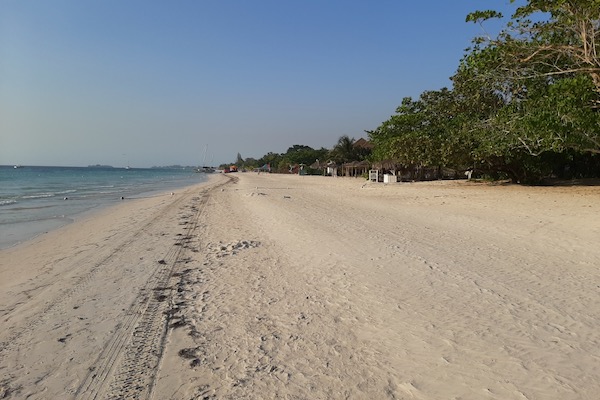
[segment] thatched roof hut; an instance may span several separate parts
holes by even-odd
[[[359,138],[361,139],[356,140],[353,145],[354,148],[359,148],[371,150],[373,149],[374,145],[370,142],[363,138]]]
[[[401,170],[404,166],[404,165],[394,160],[382,160],[380,161],[376,161],[372,163],[372,169],[376,169],[380,170],[391,171]]]
[[[342,164],[343,171],[343,175],[349,177],[358,177],[368,173],[368,171],[370,168],[370,163],[366,161],[355,161],[351,162]]]

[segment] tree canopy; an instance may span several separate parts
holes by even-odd
[[[598,174],[599,159],[593,155],[600,153],[600,65],[598,57],[600,41],[600,0],[530,0],[525,6],[517,8],[510,20],[495,39],[487,36],[475,38],[461,61],[452,79],[454,88],[424,92],[417,101],[406,97],[393,117],[368,134],[375,145],[374,156],[379,160],[392,158],[408,165],[443,166],[459,169],[474,168],[495,177],[506,176],[515,181],[533,182],[569,170],[569,163],[585,164],[585,174]],[[470,13],[465,21],[480,23],[503,16],[497,11],[486,10]]]

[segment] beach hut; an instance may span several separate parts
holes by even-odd
[[[326,175],[329,175],[334,177],[338,176],[338,167],[336,163],[332,161],[329,161],[326,166]]]
[[[354,142],[353,147],[358,148],[370,150],[372,150],[374,146],[372,143],[363,138],[360,138]]]
[[[309,169],[316,171],[320,171],[322,175],[325,175],[326,173],[327,162],[322,162],[318,159],[308,167],[311,168]]]
[[[343,171],[343,175],[347,177],[360,177],[367,174],[370,168],[370,163],[366,161],[352,161],[354,162],[344,163],[342,166]]]
[[[383,181],[384,175],[394,175],[400,177],[402,165],[393,160],[381,160],[381,161],[372,162],[371,169],[369,173],[369,178],[371,181],[373,176],[376,177],[377,181]]]
[[[423,166],[418,164],[406,165],[393,160],[385,160],[381,161],[373,162],[372,168],[379,170],[380,175],[387,174],[392,174],[397,176],[400,181],[418,181],[442,179],[456,179],[458,175],[457,171],[449,168]]]
[[[377,169],[384,172],[394,172],[402,170],[403,166],[403,165],[393,160],[383,160],[379,161],[373,162],[372,167],[373,169]]]

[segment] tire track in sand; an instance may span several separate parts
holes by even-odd
[[[158,217],[154,217],[140,228],[127,237],[124,241],[111,250],[109,254],[94,263],[90,269],[80,277],[66,290],[55,294],[47,306],[32,314],[21,329],[16,329],[0,343],[0,361],[6,352],[14,350],[26,345],[28,336],[55,314],[66,306],[74,296],[82,291],[92,283],[97,273],[107,264],[121,253],[125,251],[137,238],[141,234],[153,226],[161,222],[166,212],[162,212]],[[97,258],[97,255],[92,254],[82,259],[79,259],[75,262],[80,265],[86,265],[86,260]],[[27,308],[29,301],[11,310],[11,314],[19,313],[22,308]],[[178,198],[172,203],[166,208],[171,209],[180,205],[184,198]],[[43,295],[39,293],[28,301],[35,300],[35,297]],[[72,269],[78,267],[73,264]],[[48,285],[52,285],[56,282],[52,282]]]
[[[196,228],[199,216],[207,199],[207,194],[200,198],[196,197],[192,200],[201,199],[192,223],[187,225],[185,234],[179,237],[141,290],[126,313],[125,319],[120,323],[76,393],[76,399],[123,398],[145,398],[150,387],[160,355],[166,320],[164,316],[167,306],[169,280],[178,262],[185,242]]]
[[[231,179],[204,191],[201,197],[195,197],[190,208],[195,214],[186,225],[185,232],[170,249],[159,267],[140,291],[127,313],[127,317],[117,328],[111,339],[107,343],[76,393],[76,398],[85,400],[102,399],[151,399],[158,367],[163,353],[169,320],[170,301],[174,289],[168,284],[178,266],[186,261],[182,259],[186,244],[198,227],[198,223],[210,196],[210,191],[221,187],[235,180]]]

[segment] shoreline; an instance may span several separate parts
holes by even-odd
[[[0,334],[0,369],[7,372],[0,382],[0,398],[91,398],[118,397],[128,393],[146,399],[231,398],[332,398],[511,399],[530,398],[593,399],[600,389],[600,373],[595,366],[600,355],[600,307],[596,304],[600,275],[599,227],[596,222],[600,207],[600,188],[495,186],[444,181],[382,185],[353,179],[243,173],[223,175],[169,196],[134,200],[85,218],[19,246],[0,251],[0,315],[6,328]]]
[[[119,199],[105,200],[101,202],[84,209],[76,211],[70,214],[49,216],[42,219],[38,219],[29,221],[21,221],[13,223],[5,223],[4,229],[5,231],[0,239],[0,250],[7,249],[22,245],[40,236],[73,223],[82,218],[101,212],[106,209],[117,206],[124,201],[128,201],[168,195],[174,191],[172,190],[180,191],[190,187],[207,183],[207,181],[174,187],[148,190]],[[70,199],[68,201],[78,201]]]

